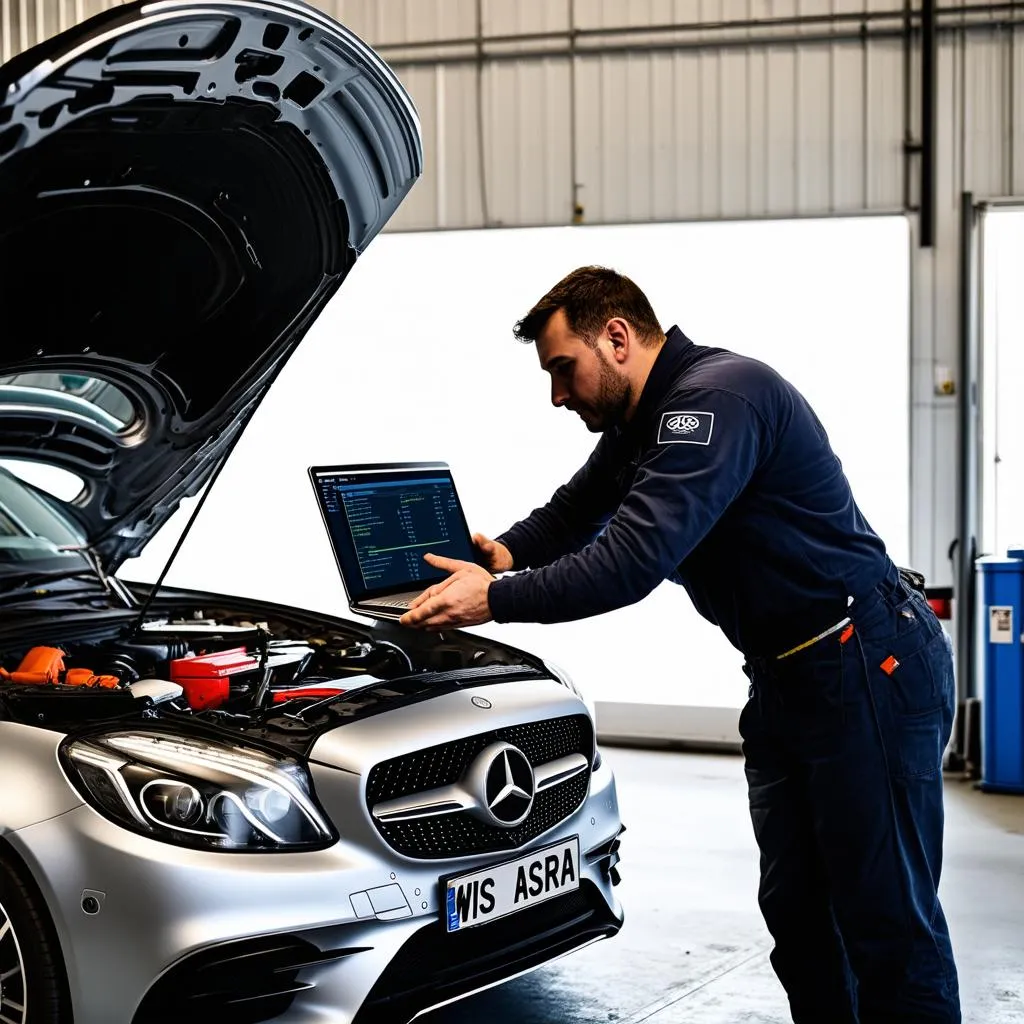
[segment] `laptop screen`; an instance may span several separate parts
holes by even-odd
[[[477,558],[449,467],[444,463],[408,463],[315,467],[309,471],[343,581],[351,601],[424,588],[447,577],[448,573],[431,567],[422,557],[428,551],[451,558],[472,561]]]

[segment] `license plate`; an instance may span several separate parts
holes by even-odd
[[[579,887],[579,838],[575,837],[532,852],[517,859],[446,880],[445,904],[448,932],[453,932],[503,917]]]

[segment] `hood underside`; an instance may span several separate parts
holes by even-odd
[[[85,484],[67,508],[109,570],[138,551],[185,497],[198,491],[224,459],[270,383],[367,244],[386,223],[422,171],[418,117],[400,84],[368,47],[320,12],[299,3],[169,3],[121,6],[21,55],[0,69],[0,287],[7,315],[0,355],[0,458],[39,462],[72,472]]]

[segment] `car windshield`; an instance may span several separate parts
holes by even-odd
[[[0,466],[0,588],[4,579],[23,576],[27,573],[61,573],[78,568],[89,570],[89,562],[82,554],[66,549],[84,546],[86,538],[73,522],[59,512],[47,498]]]

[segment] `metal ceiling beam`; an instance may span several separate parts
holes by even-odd
[[[685,23],[582,29],[571,28],[544,32],[443,38],[375,46],[376,50],[390,65],[399,68],[608,55],[636,53],[703,51],[761,48],[775,46],[805,46],[904,38],[909,30],[913,35],[923,34],[925,16],[921,10],[909,13],[902,7],[884,11],[847,12],[725,22]],[[945,34],[1010,29],[1024,24],[1024,11],[1017,1],[938,8],[935,0],[921,0],[935,9],[930,30],[936,39]],[[697,34],[700,38],[655,39],[651,36]],[[823,30],[783,32],[779,29],[807,30],[817,27]],[[439,52],[417,55],[422,50],[459,52]],[[721,38],[708,38],[709,33],[718,33]],[[532,44],[518,49],[514,44]]]

